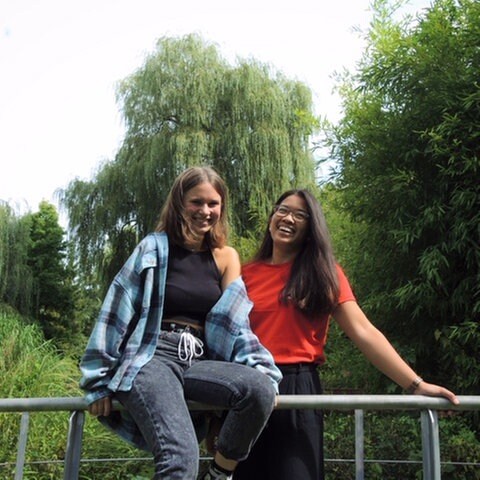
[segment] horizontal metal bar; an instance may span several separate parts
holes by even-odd
[[[352,410],[356,409],[371,410],[419,410],[423,409],[464,411],[471,410],[480,410],[480,396],[457,396],[461,404],[453,405],[447,399],[414,395],[278,395],[276,409],[312,409],[319,408],[331,410]],[[0,399],[0,412],[49,411],[66,411],[87,410],[87,403],[83,397],[43,397],[41,398],[18,398]],[[189,401],[189,409],[194,410],[222,410],[222,408]],[[117,410],[122,408],[120,404],[114,401],[113,406]]]
[[[460,403],[459,405],[454,405],[444,398],[430,397],[415,395],[279,395],[277,408],[281,409],[302,408],[322,408],[332,410],[349,410],[353,409],[374,410],[417,410],[422,409],[445,410],[480,410],[480,396],[458,396]]]
[[[128,457],[96,458],[81,458],[80,464],[101,463],[126,462],[143,462],[146,460],[151,460],[152,456],[147,456],[143,457]],[[370,464],[376,464],[395,465],[399,464],[412,465],[422,465],[422,460],[400,460],[378,459],[365,459],[364,462]],[[48,459],[46,460],[36,460],[26,461],[24,465],[63,465],[65,460],[58,460]],[[444,466],[450,465],[456,467],[456,466],[469,467],[471,466],[480,467],[480,463],[476,462],[444,461],[440,461],[441,465]],[[347,463],[354,464],[356,459],[326,458],[323,460],[327,463]],[[4,462],[0,464],[0,469],[14,467],[16,462]],[[202,456],[198,459],[202,461],[207,461],[213,458],[210,456]]]

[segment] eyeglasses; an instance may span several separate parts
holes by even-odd
[[[304,222],[308,220],[310,216],[307,212],[300,210],[292,210],[286,206],[282,205],[277,205],[273,208],[276,215],[283,218],[291,214],[294,220],[300,223]]]

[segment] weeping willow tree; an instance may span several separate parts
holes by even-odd
[[[33,275],[31,269],[28,264],[28,251],[30,239],[30,225],[28,216],[19,217],[8,204],[0,203],[0,301],[8,304],[14,307],[24,314],[31,314],[35,303],[35,284]]]
[[[238,60],[233,66],[223,59],[214,45],[208,44],[195,34],[179,38],[163,38],[158,41],[156,49],[139,69],[119,84],[117,99],[124,117],[126,132],[124,140],[114,159],[101,166],[91,181],[74,180],[63,193],[63,203],[68,213],[70,232],[74,234],[82,267],[100,266],[108,280],[140,237],[153,229],[160,208],[175,177],[188,166],[203,164],[213,166],[227,182],[230,192],[230,219],[236,236],[247,236],[257,228],[258,218],[264,218],[274,199],[282,191],[295,185],[314,186],[314,164],[309,144],[310,136],[317,123],[314,116],[310,89],[300,82],[287,79],[283,74],[254,60]]]

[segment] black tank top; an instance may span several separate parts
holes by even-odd
[[[177,245],[169,245],[169,251],[168,266],[165,293],[163,318],[168,319],[177,318],[204,326],[207,314],[219,299],[222,293],[221,286],[221,276],[210,250],[195,253]]]

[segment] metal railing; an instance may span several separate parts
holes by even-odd
[[[279,395],[276,409],[316,409],[346,411],[355,410],[355,480],[364,480],[364,438],[363,419],[365,410],[379,411],[384,410],[421,411],[423,480],[441,480],[440,459],[440,445],[438,423],[438,410],[470,411],[480,410],[480,396],[459,396],[460,404],[455,406],[444,399],[410,395]],[[70,411],[66,451],[64,462],[64,480],[77,480],[79,475],[84,422],[87,405],[83,397],[58,397],[56,398],[30,398],[0,399],[0,412],[22,412],[21,419],[15,473],[15,480],[23,479],[29,423],[29,412]],[[211,411],[220,409],[190,401],[189,406],[191,410]],[[114,401],[114,409],[123,408]]]

